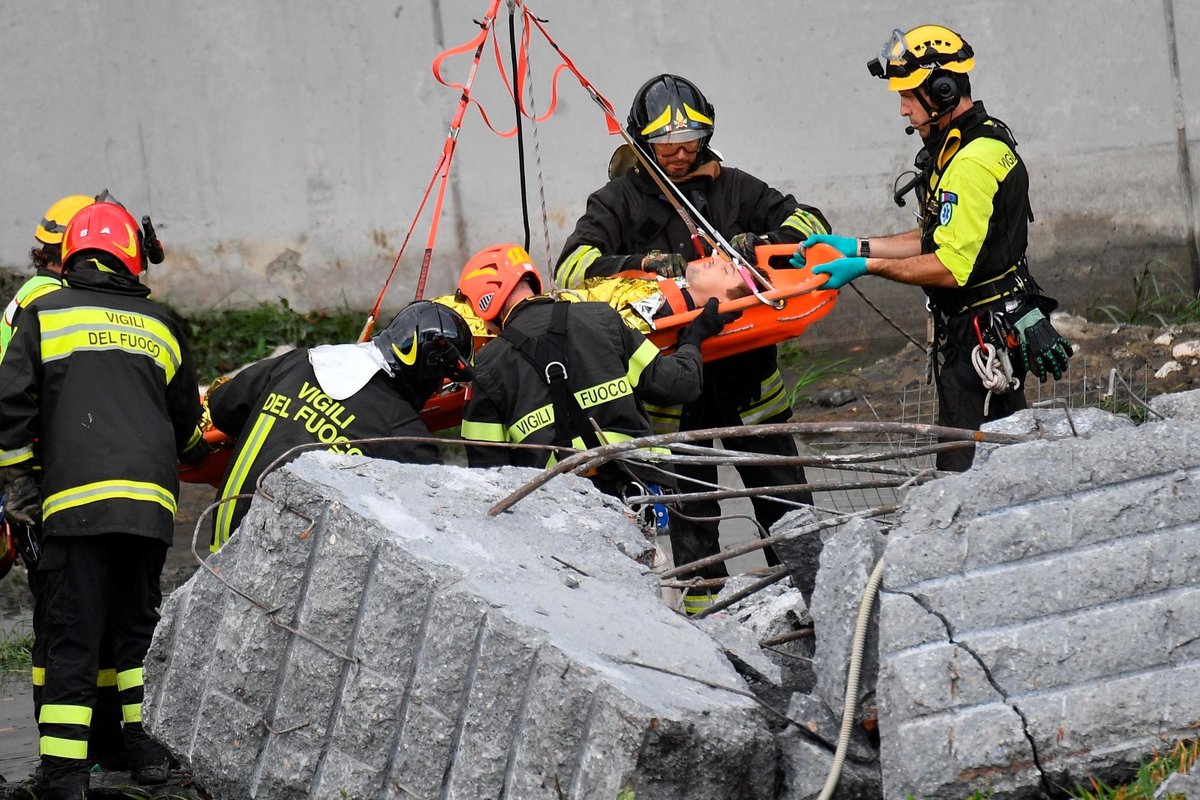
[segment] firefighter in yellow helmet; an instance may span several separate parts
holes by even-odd
[[[1024,380],[1030,370],[1043,381],[1050,375],[1060,379],[1073,350],[1052,326],[1048,316],[1058,303],[1044,294],[1031,275],[1026,258],[1028,225],[1033,219],[1028,193],[1028,174],[1010,129],[973,99],[969,74],[975,66],[975,51],[957,32],[939,25],[923,25],[904,32],[895,30],[878,57],[867,64],[871,75],[887,80],[889,89],[899,93],[900,115],[908,120],[907,133],[919,132],[924,145],[916,159],[916,179],[896,191],[896,204],[903,205],[903,195],[915,189],[920,209],[920,227],[897,235],[862,238],[822,235],[809,236],[792,261],[803,266],[805,247],[815,243],[829,243],[845,256],[813,269],[830,275],[826,288],[838,288],[867,273],[925,289],[935,331],[930,353],[939,399],[939,425],[973,430],[1025,407]],[[973,461],[972,449],[956,449],[938,454],[938,469],[964,471]]]
[[[4,310],[3,319],[0,323],[0,359],[2,359],[13,333],[21,308],[43,294],[61,287],[61,244],[66,226],[77,211],[94,202],[94,198],[83,195],[70,195],[62,198],[51,205],[36,227],[35,236],[38,246],[30,250],[30,259],[35,272],[20,288]]]

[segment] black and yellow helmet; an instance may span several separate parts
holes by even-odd
[[[975,65],[974,52],[970,45],[955,31],[940,25],[925,24],[904,32],[895,30],[879,56],[868,63],[868,69],[873,76],[888,79],[888,89],[895,91],[912,90],[924,84],[936,70],[962,74],[970,72]]]
[[[381,353],[392,375],[408,379],[415,386],[429,384],[428,391],[434,390],[447,378],[453,381],[470,380],[474,353],[474,338],[466,321],[456,311],[437,303],[423,300],[414,302],[398,312],[389,325],[371,340]]]
[[[669,74],[661,74],[647,81],[636,93],[627,121],[627,132],[643,147],[652,142],[672,143],[701,140],[701,148],[707,145],[714,132],[715,110],[696,86],[685,78]]]
[[[95,198],[81,195],[70,195],[62,198],[54,203],[44,214],[35,231],[35,239],[44,245],[57,245],[61,244],[67,225],[78,211],[95,202]]]

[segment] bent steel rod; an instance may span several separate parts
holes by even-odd
[[[784,542],[828,528],[838,526],[856,518],[868,519],[893,513],[899,508],[895,505],[889,505],[825,520],[762,539],[749,541],[704,558],[674,567],[658,576],[660,581],[686,574],[778,543]]]
[[[782,434],[817,435],[840,434],[886,433],[931,436],[944,439],[982,443],[1009,444],[1033,441],[1041,437],[1030,435],[983,432],[925,424],[894,422],[845,422],[841,423],[780,423],[752,426],[734,426],[686,431],[642,437],[603,446],[567,457],[491,507],[488,512],[492,517],[507,510],[557,475],[597,467],[627,452],[641,448],[720,438],[741,438]]]

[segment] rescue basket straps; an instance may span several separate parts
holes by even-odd
[[[436,165],[388,274],[364,325],[358,341],[366,341],[372,333],[388,289],[436,183],[438,190],[414,296],[416,301],[423,297],[436,241],[446,189],[458,138],[468,105],[476,105],[487,128],[503,139],[521,135],[520,121],[510,130],[502,131],[493,126],[483,106],[470,95],[484,50],[490,37],[501,82],[513,100],[518,118],[525,117],[536,123],[547,121],[556,111],[558,99],[558,80],[563,70],[569,70],[585,91],[601,107],[609,133],[622,135],[688,226],[696,242],[702,239],[714,250],[718,250],[742,272],[752,274],[764,288],[772,288],[763,275],[744,259],[665,176],[657,165],[629,136],[617,119],[613,106],[580,71],[545,28],[543,20],[537,17],[522,0],[507,0],[511,12],[520,5],[524,22],[519,44],[516,48],[514,72],[510,81],[495,31],[495,22],[501,0],[491,0],[482,20],[475,20],[480,30],[471,40],[437,54],[432,64],[433,77],[441,84],[460,91],[459,102]],[[535,27],[561,60],[552,73],[550,101],[544,114],[538,116],[526,108],[526,87],[529,71],[528,48]],[[446,59],[473,50],[470,72],[464,83],[453,83],[443,78],[442,65]],[[746,281],[759,301],[772,305],[751,281]]]
[[[435,77],[444,84],[439,72],[441,60],[448,56],[475,48],[472,65],[466,84],[454,86],[461,89],[460,102],[449,128],[448,134],[436,166],[387,277],[359,337],[359,341],[363,342],[369,339],[388,288],[436,181],[441,175],[441,183],[414,299],[418,301],[422,297],[437,231],[441,208],[456,143],[466,108],[470,100],[470,89],[478,70],[479,61],[497,12],[500,0],[490,0],[489,8],[482,22],[477,22],[482,30],[469,42],[440,54],[435,60],[433,66]]]

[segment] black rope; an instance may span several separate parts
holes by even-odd
[[[523,87],[518,84],[518,50],[515,26],[515,2],[509,0],[509,28],[513,94],[515,108],[519,171],[519,180],[524,231],[524,249],[529,250],[531,238],[526,179],[526,171],[523,141],[523,127],[521,101]]]

